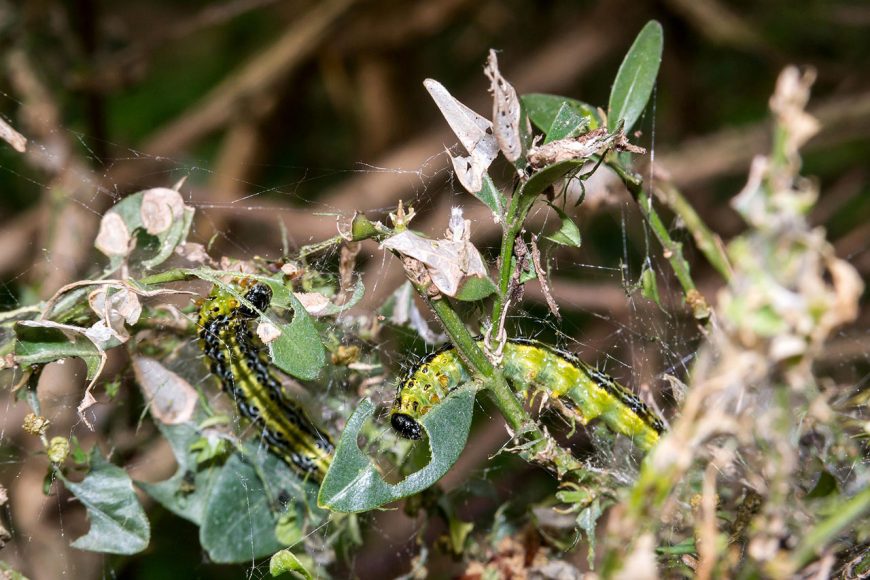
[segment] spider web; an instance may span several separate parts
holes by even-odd
[[[563,312],[560,320],[548,311],[532,280],[525,300],[513,309],[507,324],[510,335],[534,337],[574,353],[628,385],[651,405],[668,410],[675,402],[667,376],[685,379],[698,338],[697,325],[681,307],[681,292],[635,204],[624,196],[589,211],[586,203],[575,213],[585,244],[579,249],[552,248],[545,256],[551,268],[551,287]],[[481,203],[462,193],[437,158],[424,159],[414,171],[363,165],[350,168],[269,167],[296,176],[279,185],[235,182],[240,193],[228,201],[210,202],[204,182],[215,176],[207,161],[157,157],[110,142],[106,148],[125,152],[103,160],[103,176],[110,176],[118,165],[162,166],[143,175],[151,185],[168,187],[186,177],[181,193],[198,214],[188,240],[212,246],[211,255],[250,259],[257,255],[275,259],[330,236],[337,216],[347,220],[356,209],[381,219],[395,207],[343,207],[323,199],[309,199],[301,192],[357,174],[381,173],[403,177],[410,184],[404,203],[413,205],[426,234],[438,237],[446,225],[446,206],[461,205],[472,219],[473,240],[486,256],[495,256],[498,249]],[[7,394],[14,378],[8,373],[0,439],[4,448],[2,483],[13,494],[29,493],[37,506],[23,522],[12,502],[5,506],[4,518],[14,538],[1,555],[15,566],[25,568],[34,553],[50,554],[69,577],[146,575],[149,555],[138,555],[126,560],[72,550],[67,544],[87,529],[82,508],[54,482],[50,495],[41,496],[41,475],[46,472],[37,439],[18,433],[27,406]],[[75,416],[85,379],[80,361],[69,360],[47,366],[38,390],[43,415],[58,427],[53,434],[79,437],[86,448],[95,443],[128,459],[122,465],[135,474],[152,470],[166,475],[165,457],[154,452],[160,444],[152,429],[151,448],[137,453],[130,448],[147,419],[135,422],[127,441],[105,441],[114,415],[141,415],[141,402],[129,373],[121,374],[122,390],[115,398],[103,396],[94,414],[102,429],[94,435]],[[511,497],[507,489],[531,473],[538,487],[538,499],[548,493],[547,476],[499,451],[508,438],[497,412],[482,402],[466,454],[479,458],[458,467],[468,481],[450,480],[448,489],[459,495],[479,484],[495,490],[500,501],[488,503],[472,493],[458,504],[470,513],[490,516],[494,508]],[[440,528],[393,512],[360,515],[360,526],[367,530],[366,547],[337,569],[394,574],[412,567],[414,558],[429,551]],[[404,279],[394,259],[371,245],[365,248],[358,262],[368,296],[357,309],[339,315],[326,332],[356,333]],[[364,344],[384,364],[383,381],[372,383],[368,391],[386,405],[393,398],[395,381],[418,357],[433,348],[413,328],[392,328],[391,342]],[[190,536],[183,548],[196,556],[189,563],[203,577],[233,576],[238,571],[203,563],[196,541],[195,528],[170,514],[150,508],[153,551],[170,550],[161,534],[178,525]],[[22,291],[34,268],[59,271],[55,256],[40,251],[38,263],[23,268],[2,282],[3,299],[11,309],[33,303]],[[94,194],[74,203],[98,219],[132,187],[130,182],[109,180],[105,186],[88,183]],[[338,380],[328,382],[311,398],[319,404],[332,397],[340,401],[325,413],[334,426],[348,416],[358,396]],[[221,399],[191,335],[178,356],[189,361],[188,378],[216,401]],[[51,189],[52,182],[40,180],[3,153],[0,169],[23,189]],[[659,285],[660,305],[642,296],[636,285],[644,267],[652,267]],[[530,216],[529,233],[545,234],[558,225],[554,214],[541,205]],[[322,550],[335,527],[330,519],[306,532],[305,540]],[[339,256],[337,246],[313,256],[311,268],[335,273]],[[268,563],[256,560],[240,565],[247,578],[268,577]],[[85,156],[96,156],[87,144],[93,139],[70,130],[60,137],[75,142]],[[397,444],[380,415],[382,444]],[[599,466],[617,461],[615,454],[594,457]],[[316,219],[319,234],[299,235]],[[629,481],[636,463],[621,467]],[[193,330],[196,311],[184,313]],[[671,224],[672,235],[682,236],[680,224]],[[386,565],[375,561],[389,553]],[[434,565],[450,566],[433,556]],[[491,234],[473,237],[480,230]]]

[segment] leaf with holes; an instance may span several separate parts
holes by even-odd
[[[333,462],[321,486],[317,502],[321,507],[339,512],[358,512],[367,511],[417,493],[433,485],[452,467],[465,447],[473,413],[474,401],[478,388],[472,384],[467,384],[452,392],[446,399],[423,417],[421,423],[429,437],[431,459],[428,465],[396,484],[389,484],[383,479],[370,459],[359,447],[357,438],[365,422],[374,412],[376,406],[368,399],[364,399],[350,418],[339,440]]]
[[[143,510],[136,496],[131,479],[125,470],[108,462],[103,457],[95,446],[90,455],[91,470],[80,483],[71,482],[58,472],[58,476],[67,488],[86,507],[91,526],[87,534],[75,540],[71,545],[75,548],[97,552],[119,554],[134,554],[143,550],[148,546],[150,538],[150,526]]]

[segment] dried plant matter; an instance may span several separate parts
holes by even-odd
[[[854,267],[836,257],[822,229],[809,226],[806,217],[818,194],[811,182],[799,176],[799,149],[817,129],[817,122],[804,111],[813,77],[789,67],[781,75],[770,106],[775,118],[774,150],[770,156],[755,158],[747,185],[732,203],[750,227],[727,246],[734,273],[727,286],[720,291],[707,342],[700,350],[687,397],[679,418],[645,465],[625,510],[611,520],[612,537],[630,537],[656,526],[660,516],[673,521],[704,462],[717,467],[705,480],[700,512],[693,518],[700,558],[696,572],[704,578],[717,573],[734,574],[740,565],[770,577],[792,577],[853,520],[832,523],[825,518],[821,502],[806,494],[825,473],[833,475],[841,494],[826,499],[857,518],[870,504],[865,497],[869,474],[860,464],[861,451],[841,426],[832,400],[843,393],[837,387],[822,391],[811,364],[834,329],[855,318],[863,284]],[[746,562],[730,556],[726,532],[710,514],[717,501],[739,502],[740,498],[761,497],[756,512],[748,516],[749,540],[733,534],[729,541],[745,541]]]

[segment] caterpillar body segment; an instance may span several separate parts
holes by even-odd
[[[273,373],[267,351],[256,340],[251,329],[252,323],[259,315],[255,310],[242,303],[227,291],[216,286],[202,306],[199,314],[200,346],[210,363],[211,372],[218,377],[223,390],[232,398],[240,414],[253,424],[271,450],[302,476],[321,481],[329,467],[334,446],[329,436],[315,426],[300,406],[285,395],[278,380]],[[271,301],[272,293],[268,285],[260,283],[243,285],[245,299],[262,312],[267,309]]]
[[[538,396],[558,402],[557,408],[571,420],[585,424],[594,419],[599,419],[613,431],[630,437],[642,449],[647,450],[655,445],[664,429],[662,421],[635,395],[610,377],[581,361],[571,354],[553,348],[533,340],[520,338],[509,340],[504,347],[502,364],[505,377],[524,398],[527,402]],[[448,345],[430,354],[411,370],[400,384],[391,413],[391,424],[401,436],[417,440],[423,435],[419,420],[451,391],[471,378],[453,346]],[[478,339],[478,346],[483,347],[483,341]]]

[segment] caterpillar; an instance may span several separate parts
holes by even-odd
[[[647,451],[655,445],[664,429],[664,424],[640,399],[613,379],[570,354],[530,339],[516,338],[506,342],[503,352],[503,370],[505,377],[527,401],[539,394],[556,403],[556,408],[570,419],[585,424],[599,417],[607,427],[616,432],[631,437],[640,448]],[[400,436],[410,439],[422,438],[422,428],[418,420],[452,390],[471,379],[454,346],[449,344],[425,357],[410,371],[399,385],[396,398],[390,413],[392,426]],[[483,340],[477,339],[477,345],[483,347]]]
[[[265,348],[255,342],[251,324],[271,304],[272,290],[268,285],[243,280],[239,286],[245,292],[244,297],[255,309],[241,303],[228,290],[215,286],[199,310],[199,345],[210,364],[211,373],[218,377],[223,390],[232,398],[240,415],[249,420],[260,432],[269,449],[302,476],[321,482],[329,466],[335,446],[329,436],[314,425],[300,406],[285,395],[270,366],[270,361]]]

